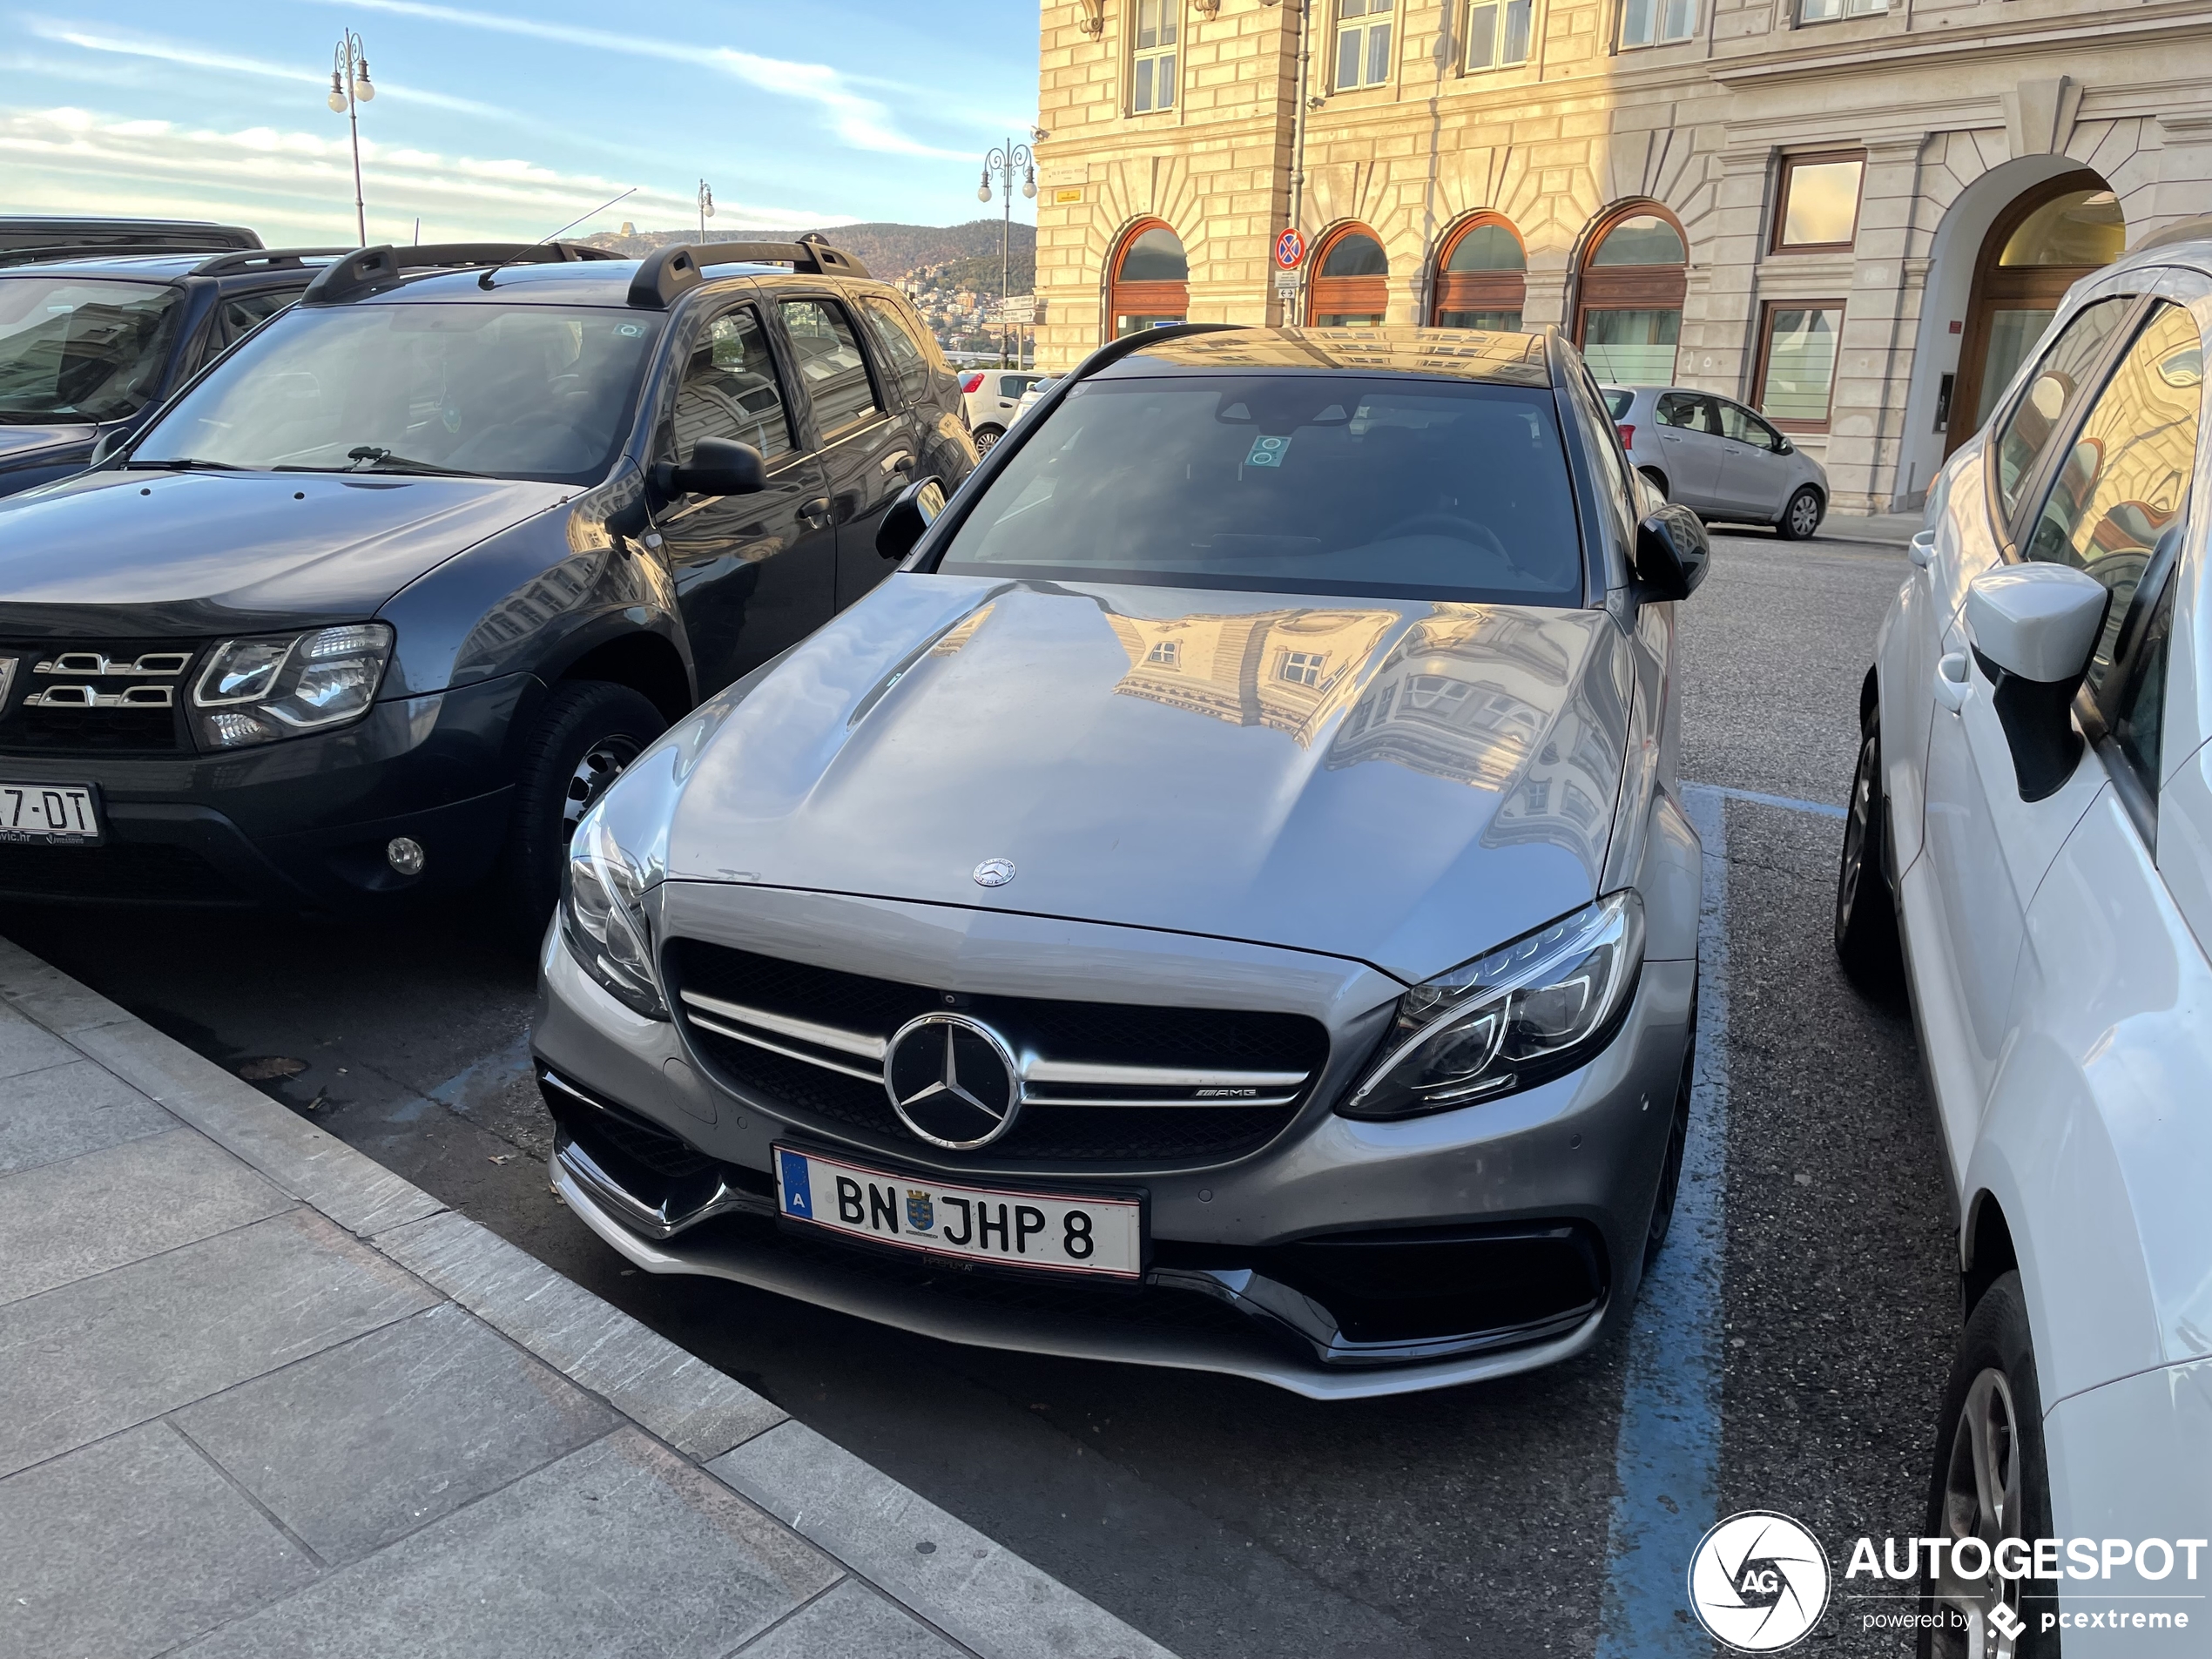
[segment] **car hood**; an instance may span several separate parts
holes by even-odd
[[[671,752],[693,754],[667,833],[667,873],[675,879],[765,884],[1055,916],[1250,941],[1359,959],[1412,981],[1446,969],[1588,901],[1596,894],[1621,774],[1628,681],[1625,641],[1605,612],[987,581],[900,575],[772,666],[711,705]],[[974,873],[987,860],[1009,860],[1012,880],[985,887]]]
[[[373,613],[396,591],[459,551],[576,493],[566,487],[534,482],[421,476],[130,470],[92,473],[0,502],[0,633],[52,637],[178,636],[358,618]]]

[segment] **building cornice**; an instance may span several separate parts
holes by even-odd
[[[2052,55],[2077,53],[2085,48],[2141,47],[2186,41],[2201,43],[2212,21],[2212,6],[2194,3],[2162,7],[2147,16],[2116,16],[2107,10],[2091,18],[2077,14],[2032,21],[2007,18],[1991,23],[1900,33],[1889,30],[1863,36],[1829,50],[1807,50],[1803,30],[1789,31],[1780,49],[1711,61],[1704,67],[1714,82],[1730,90],[1748,90],[1879,71],[1940,67],[1971,59],[1985,66],[1993,54]]]

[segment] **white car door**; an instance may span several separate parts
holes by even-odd
[[[2052,861],[2103,786],[2103,767],[2082,764],[2044,799],[2025,799],[2012,748],[1961,616],[1952,614],[1931,691],[1934,698],[1926,772],[1925,878],[1905,883],[1908,928],[1944,948],[1925,952],[1915,968],[1952,1170],[1961,1176],[2006,1041],[2027,908]],[[2027,557],[2068,563],[2102,580],[2115,594],[2086,685],[2093,698],[2103,691],[2118,631],[2159,534],[2179,519],[2194,462],[2201,367],[2185,388],[2173,385],[2176,363],[2192,361],[2200,350],[2196,324],[2183,308],[2161,302],[2128,309],[2124,326],[2107,331],[2130,342],[2078,425],[2064,417],[2080,408],[2078,395],[2067,397],[2043,448],[2067,447],[2009,480],[2017,502],[2040,496],[2020,549]],[[2006,481],[2001,472],[1993,501],[1952,502],[1957,511],[2001,511]],[[2107,349],[2074,385],[2089,384],[2111,354]]]

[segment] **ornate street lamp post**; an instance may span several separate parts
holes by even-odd
[[[706,241],[705,221],[715,215],[715,206],[710,185],[702,178],[698,184],[698,206],[699,219],[699,242],[703,244]]]
[[[1003,146],[992,149],[986,157],[977,196],[980,202],[988,203],[991,199],[993,173],[996,172],[1004,207],[1001,248],[1001,365],[1006,364],[1008,350],[1006,317],[1010,263],[1010,219],[1015,169],[1023,170],[1022,196],[1032,200],[1037,195],[1034,157],[1028,145],[1017,144],[1009,138]]]
[[[355,192],[359,246],[367,246],[358,126],[358,105],[372,100],[375,94],[361,36],[348,29],[334,49],[334,63],[327,103],[331,111],[348,116]]]

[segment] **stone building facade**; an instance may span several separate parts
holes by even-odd
[[[1119,330],[1165,320],[1567,328],[1606,378],[1679,383],[1719,393],[1760,410],[1826,464],[1841,511],[1907,510],[2009,377],[2067,282],[2158,228],[2212,210],[2212,6],[2192,0],[1043,0],[1038,145],[1040,364],[1064,368]],[[1278,292],[1271,259],[1278,233],[1294,222],[1309,250],[1293,291]]]

